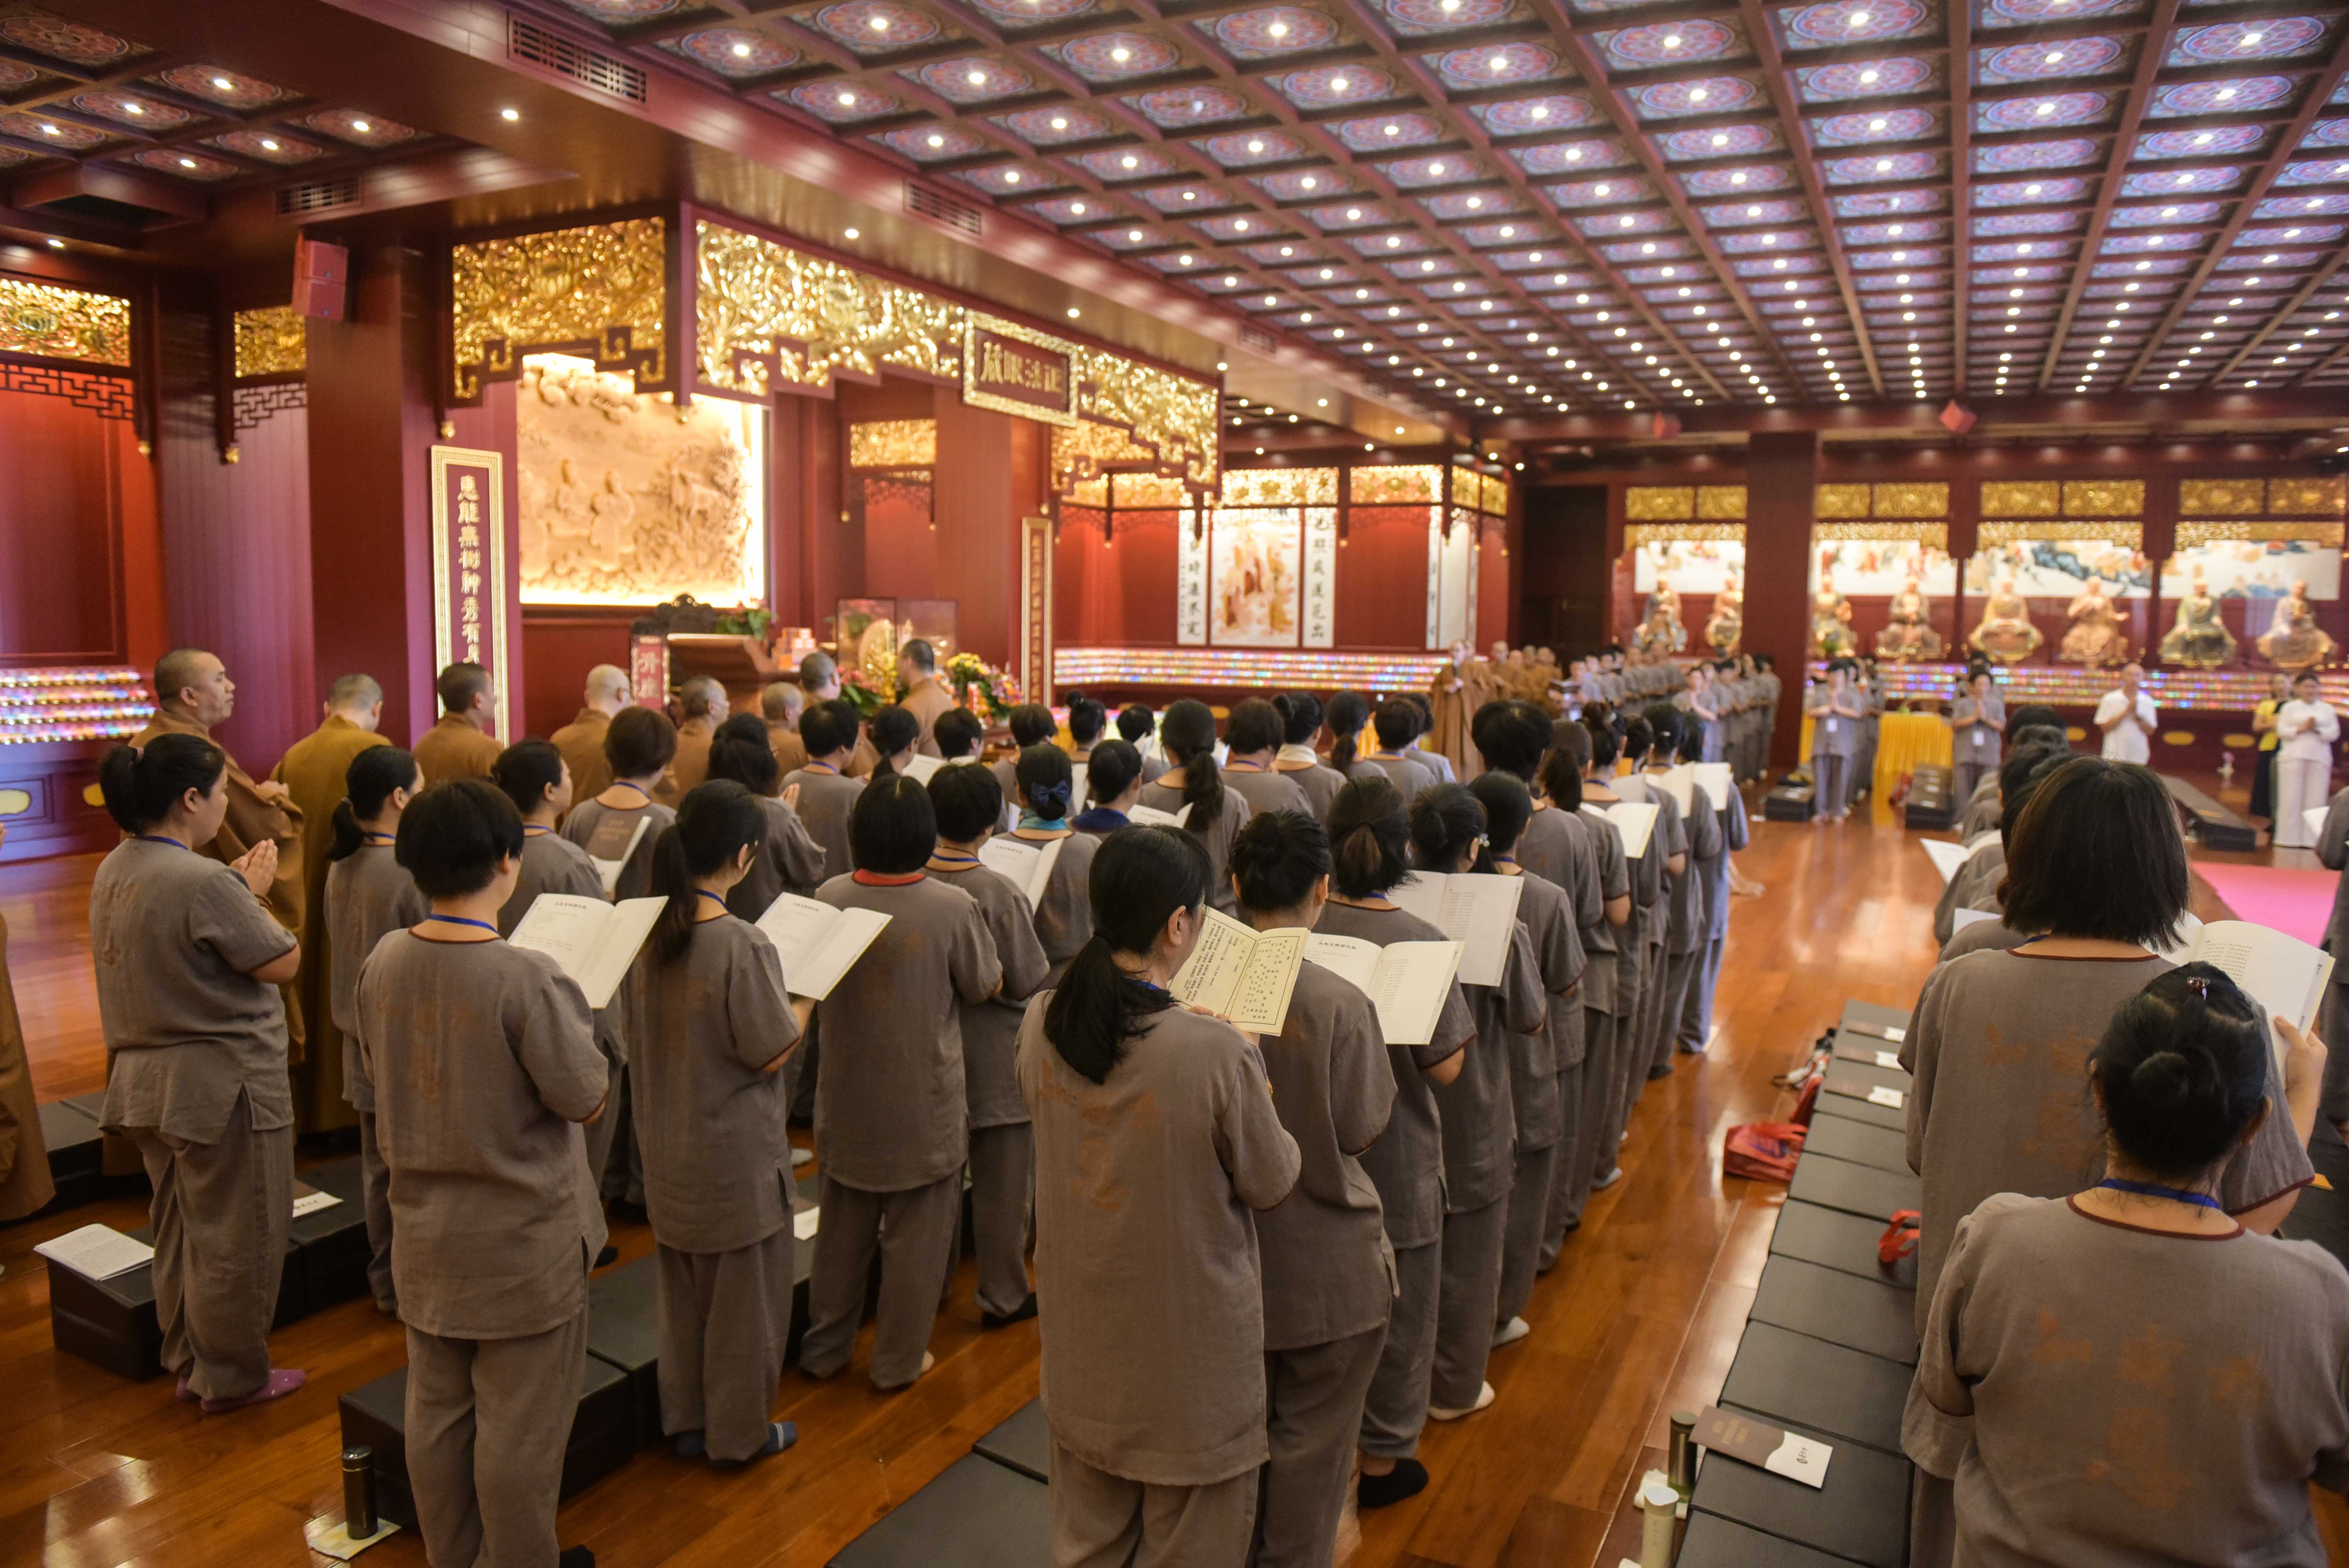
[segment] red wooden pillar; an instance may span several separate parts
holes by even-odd
[[[1772,655],[1783,687],[1768,755],[1774,766],[1792,765],[1797,758],[1808,628],[1807,574],[1818,456],[1816,432],[1756,432],[1747,440],[1744,649]]]

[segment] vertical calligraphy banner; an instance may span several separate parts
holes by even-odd
[[[1056,550],[1052,521],[1047,517],[1031,516],[1022,520],[1021,590],[1019,636],[1019,661],[1018,674],[1025,701],[1050,706],[1052,693],[1052,634],[1053,573]]]
[[[1201,645],[1208,641],[1209,561],[1206,518],[1200,511],[1185,509],[1178,512],[1176,574],[1177,614],[1176,644],[1183,645]]]
[[[1334,645],[1334,593],[1337,556],[1337,509],[1310,507],[1304,510],[1302,578],[1301,645],[1308,648],[1329,648]]]
[[[631,683],[632,694],[637,705],[657,709],[665,709],[668,695],[670,663],[668,644],[665,634],[634,635],[631,645]]]
[[[507,603],[511,588],[505,535],[502,454],[493,451],[436,446],[430,449],[432,566],[434,589],[435,670],[459,661],[476,663],[488,671],[496,697],[495,731],[502,739],[513,739],[510,716],[514,679],[507,636]]]

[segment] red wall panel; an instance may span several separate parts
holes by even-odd
[[[1337,564],[1335,645],[1339,649],[1418,649],[1423,645],[1427,626],[1426,594],[1430,569],[1428,506],[1366,507],[1351,507]]]
[[[120,566],[126,500],[121,457],[126,449],[137,462],[127,422],[106,419],[60,396],[0,391],[0,471],[9,478],[0,496],[0,662],[103,663],[127,657]]]
[[[1113,542],[1103,542],[1099,513],[1066,508],[1057,541],[1055,568],[1055,641],[1061,645],[1174,645],[1176,633],[1174,592],[1178,515],[1174,511],[1118,511]]]
[[[598,664],[611,664],[626,671],[629,666],[629,625],[636,612],[630,610],[548,610],[525,612],[523,622],[523,679],[516,718],[519,736],[544,738],[574,717],[582,705],[586,672]]]

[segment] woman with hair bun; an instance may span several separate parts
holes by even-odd
[[[429,913],[429,903],[393,852],[398,823],[407,806],[424,788],[421,769],[410,753],[387,744],[362,750],[347,765],[345,795],[331,813],[333,837],[323,889],[323,911],[328,944],[329,1015],[342,1038],[344,1096],[358,1116],[363,1204],[371,1255],[367,1273],[371,1294],[379,1313],[398,1316],[391,1265],[391,1220],[386,1172],[378,1136],[374,1097],[356,1040],[357,995],[361,965],[385,933],[414,925]]]
[[[1036,1286],[1041,1319],[1043,1405],[1050,1431],[1053,1557],[1056,1563],[1240,1563],[1248,1560],[1268,1444],[1263,1289],[1253,1213],[1282,1202],[1299,1177],[1300,1151],[1275,1111],[1263,1059],[1252,1037],[1175,1004],[1167,988],[1197,942],[1210,879],[1207,854],[1194,835],[1164,827],[1133,827],[1105,839],[1092,862],[1089,890],[1095,931],[1055,988],[1030,1002],[1018,1038],[1016,1071],[1036,1134]]]
[[[1208,853],[1211,870],[1208,903],[1220,913],[1235,916],[1237,909],[1227,873],[1231,843],[1253,810],[1249,799],[1227,786],[1216,757],[1216,721],[1207,705],[1187,697],[1168,706],[1159,728],[1159,742],[1172,767],[1141,789],[1137,803],[1171,813],[1188,809],[1185,828]]]
[[[2328,1558],[2311,1510],[2309,1484],[2349,1491],[2349,1274],[2320,1246],[2259,1236],[2225,1212],[2224,1176],[2283,1110],[2271,1096],[2271,1047],[2260,1008],[2217,968],[2198,963],[2160,975],[2120,1003],[2086,1064],[2086,1095],[2101,1117],[2101,1181],[2068,1197],[1992,1194],[1960,1222],[1930,1298],[1902,1443],[1923,1474],[1954,1485],[1954,1545],[1957,1563],[2096,1568],[2107,1564],[2323,1564]],[[2297,1078],[2321,1076],[2323,1045],[2278,1019]]]
[[[301,1387],[305,1372],[272,1367],[266,1340],[277,1300],[292,1212],[293,1119],[282,986],[295,975],[299,945],[263,904],[277,869],[275,843],[265,839],[229,866],[191,851],[214,840],[228,811],[225,752],[196,735],[163,733],[140,748],[117,745],[102,759],[98,781],[107,810],[127,836],[103,861],[93,882],[88,915],[100,1020],[110,1068],[99,1122],[136,1144],[152,1185],[153,1273],[164,1368],[177,1375],[179,1394],[212,1414],[282,1397]]]

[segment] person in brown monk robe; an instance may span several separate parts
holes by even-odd
[[[612,784],[612,774],[605,754],[605,733],[614,716],[631,704],[632,695],[626,673],[613,665],[597,665],[587,675],[581,710],[571,722],[556,729],[548,739],[561,751],[571,774],[574,800],[589,801]]]
[[[661,782],[653,792],[655,800],[674,809],[686,794],[708,777],[710,743],[717,728],[729,716],[730,703],[722,684],[706,675],[688,677],[678,688],[678,700],[683,717],[678,727],[678,751]]]
[[[928,643],[917,637],[904,644],[896,661],[902,694],[897,702],[918,720],[922,729],[919,748],[923,754],[935,757],[942,754],[931,734],[936,719],[957,704],[936,673],[936,654]]]
[[[24,1040],[6,965],[7,930],[5,920],[0,920],[0,1223],[20,1218],[45,1206],[55,1195]],[[0,824],[0,846],[5,843],[5,827]]]
[[[1465,639],[1452,645],[1450,661],[1436,671],[1428,694],[1433,722],[1428,737],[1429,748],[1449,758],[1458,779],[1472,779],[1483,771],[1483,763],[1470,737],[1470,718],[1492,696],[1479,671],[1472,684],[1471,676],[1475,669],[1472,645]]]
[[[275,872],[263,900],[273,918],[300,939],[308,910],[303,840],[304,814],[286,786],[273,779],[256,783],[222,747],[226,761],[227,810],[217,834],[208,842],[189,847],[224,864],[233,864],[264,841],[275,845]],[[154,668],[153,678],[158,706],[154,716],[130,744],[141,750],[161,734],[179,733],[213,741],[212,731],[233,716],[236,688],[218,657],[205,650],[183,648],[166,653]],[[289,982],[284,995],[290,1065],[303,1065],[308,1036],[298,991]],[[126,1173],[135,1169],[109,1152],[108,1173]]]
[[[413,749],[429,788],[466,778],[487,779],[503,746],[490,731],[495,714],[495,692],[489,672],[478,664],[459,661],[441,670],[435,686],[444,711],[437,723],[415,742]]]
[[[336,678],[328,690],[320,727],[288,748],[271,773],[272,781],[285,784],[300,812],[305,910],[324,911],[324,888],[335,838],[334,813],[347,793],[347,778],[350,763],[360,752],[390,744],[377,732],[384,697],[378,682],[365,674],[351,674]],[[351,1126],[351,1103],[346,1097],[342,1037],[327,999],[334,994],[330,943],[323,918],[310,919],[303,937],[303,961],[295,988],[314,1047],[292,1077],[297,1128],[306,1132]]]
[[[805,765],[809,756],[798,734],[798,726],[807,700],[803,688],[788,681],[776,681],[763,687],[761,696],[761,714],[781,774],[785,775]]]

